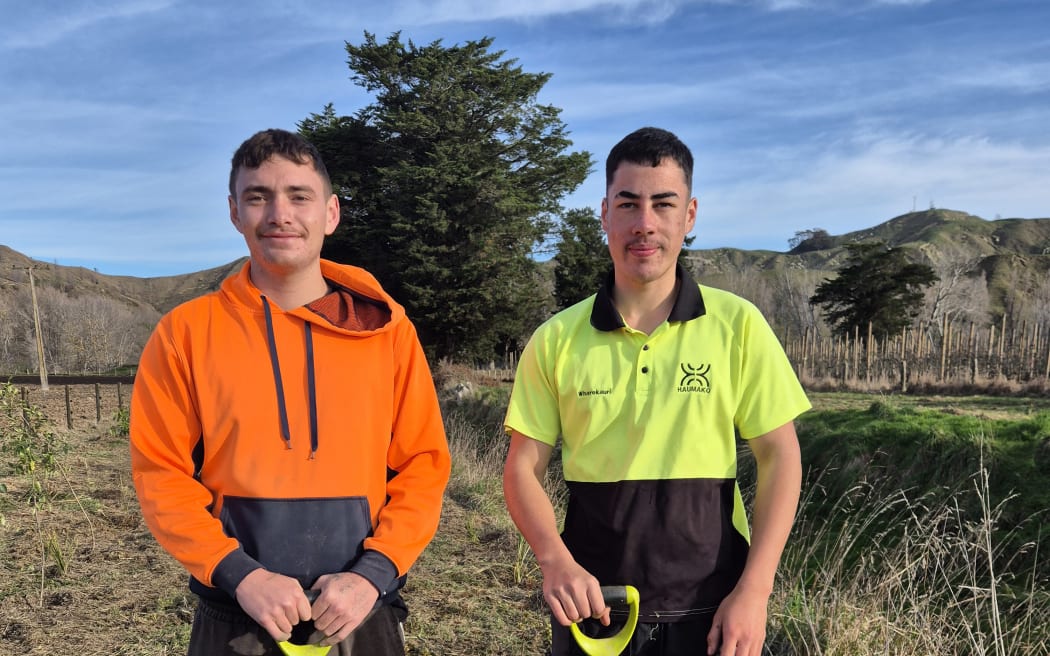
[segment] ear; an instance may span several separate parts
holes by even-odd
[[[338,197],[333,193],[329,198],[326,205],[326,212],[325,235],[331,235],[339,224],[341,217],[340,205]]]
[[[240,220],[235,198],[232,196],[228,196],[228,200],[230,212],[230,218],[231,222],[239,233],[244,234]]]
[[[608,209],[608,203],[607,198],[603,198],[601,202],[600,221],[603,232],[608,233],[607,215]]]
[[[688,234],[694,227],[698,211],[698,199],[694,197],[690,199],[687,209],[687,226],[686,233]]]

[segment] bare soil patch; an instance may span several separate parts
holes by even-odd
[[[46,481],[47,500],[35,504],[28,498],[32,484],[28,476],[6,473],[0,477],[8,492],[0,495],[0,512],[6,520],[0,535],[0,655],[74,653],[84,656],[120,654],[183,654],[182,637],[191,615],[192,603],[181,568],[158,547],[142,521],[130,476],[126,436],[111,434],[112,417],[118,408],[116,386],[103,386],[103,421],[97,421],[94,385],[70,386],[70,405],[74,429],[67,430],[65,389],[53,386],[47,393],[28,387],[30,402],[45,410],[57,439],[58,468]]]

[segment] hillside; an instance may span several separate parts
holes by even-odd
[[[832,272],[844,260],[846,244],[879,239],[893,246],[906,246],[921,254],[934,267],[953,262],[967,263],[972,272],[982,271],[992,283],[1008,284],[1013,271],[1020,267],[1042,271],[1050,270],[1050,218],[988,220],[962,212],[938,209],[901,215],[871,228],[830,237],[830,247],[817,250],[786,252],[725,248],[692,250],[686,256],[696,274],[703,279],[760,272],[801,271]],[[144,306],[162,313],[188,299],[217,288],[226,277],[237,270],[243,262],[243,258],[215,268],[180,275],[148,278],[104,275],[82,267],[70,267],[36,261],[0,244],[0,299],[27,282],[25,266],[43,267],[34,272],[38,287],[55,287],[71,295],[95,294],[119,300],[131,306]]]
[[[745,271],[804,270],[833,271],[841,265],[846,253],[845,245],[853,243],[880,240],[894,247],[900,246],[913,249],[927,259],[933,268],[951,262],[969,262],[991,274],[1022,262],[1050,267],[1050,218],[986,220],[980,217],[952,210],[935,209],[901,215],[871,228],[830,237],[830,247],[816,250],[796,250],[792,252],[750,251],[728,248],[691,251],[690,257],[700,275],[715,275]]]
[[[239,269],[245,257],[225,265],[197,272],[171,276],[144,278],[128,276],[110,276],[82,267],[65,266],[33,260],[5,246],[0,245],[0,297],[11,293],[29,282],[25,269],[31,265],[34,269],[34,279],[38,289],[53,287],[73,296],[98,295],[118,300],[131,306],[149,307],[162,314],[184,301],[217,288],[227,276]]]

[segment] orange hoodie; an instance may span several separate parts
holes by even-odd
[[[351,570],[365,577],[384,595],[390,594],[436,532],[450,460],[437,398],[425,357],[406,313],[365,270],[321,260],[323,276],[379,320],[375,329],[348,330],[337,326],[307,306],[285,311],[268,301],[249,279],[249,264],[214,292],[179,306],[161,320],[142,353],[132,398],[130,439],[133,477],[145,520],[159,543],[189,570],[192,590],[207,598],[230,602],[241,579],[258,566],[296,578],[307,588],[322,574]]]

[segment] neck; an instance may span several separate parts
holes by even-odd
[[[289,273],[269,271],[262,267],[251,267],[249,271],[252,283],[271,301],[283,310],[289,310],[300,307],[320,298],[328,293],[329,289],[318,265],[308,270]]]
[[[614,283],[613,302],[626,324],[634,329],[650,334],[669,317],[677,297],[678,281],[674,275],[667,278],[640,285],[624,285],[618,280]]]

